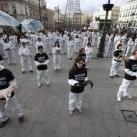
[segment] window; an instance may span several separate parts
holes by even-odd
[[[13,14],[17,14],[16,7],[17,6],[12,6],[13,10]]]

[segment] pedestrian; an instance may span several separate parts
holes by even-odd
[[[65,54],[66,47],[65,46],[65,35],[62,33],[61,32],[59,39],[59,43],[62,50],[62,54]]]
[[[75,44],[72,36],[71,35],[70,33],[68,36],[67,47],[68,55],[68,59],[72,59],[73,58],[74,50],[74,46]]]
[[[75,60],[74,64],[72,68],[69,72],[69,76],[68,81],[69,85],[71,85],[71,90],[69,94],[69,114],[72,115],[75,109],[78,109],[79,112],[82,113],[82,104],[83,100],[82,99],[84,90],[84,86],[80,84],[82,83],[80,82],[83,82],[87,80],[88,80],[87,75],[87,69],[84,67],[82,66],[85,64],[85,60],[84,62],[83,59],[79,57],[78,56]]]
[[[87,32],[84,36],[82,48],[85,48],[87,44],[88,40]]]
[[[3,43],[4,43],[2,36],[0,36],[0,54],[3,58],[7,58],[5,57],[6,53],[5,55],[4,45]]]
[[[80,39],[79,35],[76,35],[75,39],[75,43],[74,50],[76,54],[77,54],[81,46]]]
[[[3,65],[0,65],[0,94],[3,89],[8,89],[11,85],[13,88],[14,89],[18,86],[16,86],[16,81],[14,76],[12,72],[4,67]],[[14,110],[19,122],[21,123],[25,122],[24,121],[23,111],[19,103],[18,102],[17,97],[16,99],[16,95],[14,91],[14,90],[13,90],[10,95],[12,95],[8,98],[10,98],[8,102],[8,104],[12,109],[13,110]],[[5,107],[5,98],[1,98],[0,101],[0,128],[3,128],[9,121],[9,117],[7,113],[7,111]]]
[[[122,41],[123,49],[122,47],[124,54],[126,52],[127,46],[127,41],[126,43],[127,39],[127,33],[124,33],[122,37],[121,36]]]
[[[90,68],[90,66],[92,54],[94,52],[93,48],[91,44],[91,42],[88,42],[86,47],[85,47],[86,61],[86,68]]]
[[[126,56],[130,56],[132,52],[133,48],[135,44],[133,40],[133,38],[129,38],[129,40],[127,44]]]
[[[135,50],[132,54],[132,56],[126,61],[125,66],[125,75],[121,85],[120,85],[117,95],[117,101],[121,101],[121,98],[124,97],[132,98],[132,97],[129,92],[130,91],[128,91],[132,84],[133,84],[137,77],[137,50]]]
[[[22,42],[22,44],[21,48],[20,48],[18,53],[20,57],[21,61],[21,69],[23,74],[26,73],[26,69],[27,69],[31,72],[33,72],[31,60],[30,56],[31,58],[31,54],[28,46],[26,45],[27,41],[23,41],[25,42]]]
[[[43,43],[41,38],[39,38],[41,37],[37,38],[37,41],[35,46],[36,50],[36,54],[38,52],[38,48],[39,46],[43,46],[44,52],[45,50],[44,43]]]
[[[113,51],[114,47],[114,34],[112,34],[114,33],[110,34],[108,44],[107,54],[107,58],[111,58],[112,56]]]
[[[110,71],[110,78],[119,77],[119,75],[117,73],[119,67],[120,67],[122,59],[123,59],[122,50],[122,44],[118,44],[114,52],[114,55],[112,61],[112,65]]]
[[[61,49],[60,45],[58,41],[56,41],[54,46],[52,50],[53,58],[53,67],[55,71],[60,71],[61,65]]]
[[[46,51],[49,55],[51,52],[51,50],[50,39],[47,33],[45,33],[44,38],[44,42],[46,49]]]
[[[134,47],[133,46],[132,52],[135,50],[137,50],[137,35],[136,37]]]
[[[14,66],[16,64],[15,57],[15,51],[13,46],[10,40],[8,39],[10,38],[6,38],[4,41],[4,48],[7,56],[8,62],[9,65],[13,64]]]
[[[44,51],[44,49],[42,45],[38,46],[38,53],[36,53],[34,60],[34,62],[37,67],[37,78],[38,86],[39,88],[43,86],[42,85],[41,81],[44,77],[44,80],[47,86],[51,85],[50,84],[48,70],[49,57],[48,56]]]

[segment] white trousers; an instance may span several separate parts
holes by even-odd
[[[132,50],[132,52],[136,50],[137,50],[137,44],[135,44]]]
[[[42,80],[43,80],[47,83],[49,83],[49,74],[47,69],[45,70],[37,70],[37,78],[38,86],[41,85]]]
[[[45,47],[46,51],[48,54],[51,53],[51,47],[52,47],[49,42],[45,42]]]
[[[90,67],[91,59],[91,54],[86,54],[86,67],[89,68]]]
[[[72,46],[68,46],[67,50],[68,52],[68,58],[72,58],[73,57],[74,49],[73,44]]]
[[[84,93],[74,93],[70,92],[69,97],[69,110],[75,110],[77,107],[77,109],[81,109],[82,105],[83,100],[82,102],[83,94]]]
[[[131,86],[134,82],[134,80],[129,80],[123,79],[122,83],[119,88],[117,95],[117,97],[121,97],[120,98],[123,96],[130,96],[129,92],[128,91],[129,87],[131,87]]]
[[[30,57],[21,57],[21,65],[22,69],[21,67],[22,71],[26,71],[26,67],[29,71],[32,70],[32,66],[31,62]]]
[[[61,67],[61,59],[60,55],[55,56],[57,55],[53,55],[53,66],[55,70],[58,69],[62,68]]]
[[[15,113],[17,117],[18,118],[22,116],[23,116],[23,111],[19,103],[18,102],[17,97],[16,99],[16,95],[15,94],[12,98],[11,97],[8,103],[8,104]],[[6,121],[8,118],[8,114],[6,109],[5,108],[5,101],[4,100],[0,100],[0,122]]]
[[[113,54],[113,44],[108,43],[107,56],[107,57],[111,58]]]
[[[130,56],[132,52],[133,48],[133,46],[128,46],[126,52],[126,56]]]
[[[74,50],[75,53],[79,51],[80,47],[80,43],[75,43]]]
[[[8,64],[13,64],[11,63],[15,64],[16,63],[15,54],[15,50],[13,49],[9,49],[11,50],[5,50],[8,61]]]
[[[118,62],[114,60],[112,60],[112,65],[110,71],[110,76],[118,75],[117,74],[118,69],[120,66],[121,62]]]
[[[61,53],[66,53],[66,46],[65,42],[61,42],[60,44],[61,48]]]

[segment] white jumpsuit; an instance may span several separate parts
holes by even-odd
[[[73,58],[74,50],[74,41],[72,40],[68,40],[67,43],[67,47],[68,55],[68,59]]]
[[[60,70],[61,66],[61,48],[59,47],[53,47],[52,51],[53,57],[53,64],[54,70],[58,70],[56,69]]]
[[[127,44],[127,47],[126,56],[130,56],[131,54],[135,43],[133,43],[135,42],[131,39],[130,38]]]
[[[29,71],[32,71],[32,65],[30,57],[31,53],[30,55],[30,51],[28,47],[23,48],[22,46],[19,50],[19,54],[21,61],[21,65],[22,69],[21,67],[22,71],[22,72],[26,71],[26,67]]]

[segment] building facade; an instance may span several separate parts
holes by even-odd
[[[81,14],[81,24],[82,28],[86,27],[87,29],[90,25],[90,21],[91,22],[93,17],[92,14],[85,11],[82,11]]]
[[[60,9],[58,8],[60,7],[54,7],[54,13],[55,25],[55,29],[64,29],[65,25],[65,18],[64,14],[62,14]]]
[[[46,12],[47,20],[47,24],[46,28],[50,30],[55,30],[55,20],[54,15],[55,17],[54,12],[55,11],[51,9],[47,9],[47,14]]]
[[[131,0],[129,1],[122,6],[121,5],[120,12],[118,23],[119,27],[130,27],[137,28],[137,0]]]
[[[55,26],[50,24],[55,24],[54,21],[54,11],[49,9],[48,10],[46,4],[45,0],[0,0],[0,10],[7,13],[15,18],[19,21],[21,21],[25,19],[31,18],[34,19],[41,20],[41,21],[43,24],[45,28],[53,27]]]

